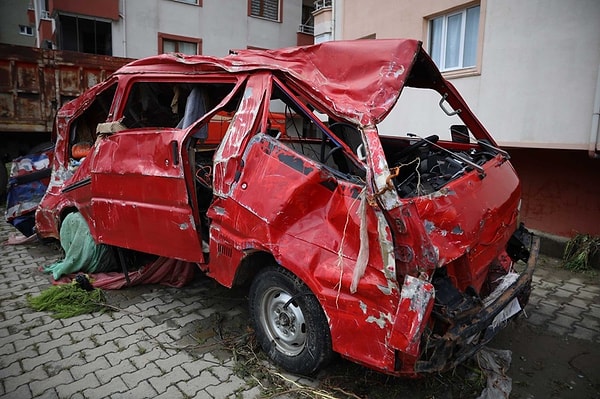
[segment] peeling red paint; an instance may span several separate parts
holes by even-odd
[[[459,361],[451,350],[438,352],[432,361],[430,347],[456,328],[467,333],[482,332],[481,339],[460,352],[471,354],[489,339],[492,318],[518,294],[526,291],[532,274],[523,275],[490,310],[480,304],[490,290],[490,267],[504,251],[517,226],[520,185],[511,164],[453,87],[445,81],[417,40],[379,40],[326,43],[307,47],[268,51],[245,51],[223,58],[200,56],[162,55],[129,63],[109,79],[59,110],[56,124],[57,142],[52,183],[37,213],[37,229],[41,236],[58,238],[61,219],[66,212],[80,211],[89,223],[92,236],[99,242],[197,263],[209,276],[228,287],[251,280],[262,267],[277,265],[295,275],[314,295],[328,323],[332,349],[355,362],[394,375],[414,376],[421,372],[441,371]],[[405,85],[436,90],[454,109],[459,109],[471,139],[454,141],[380,137],[376,125],[390,112]],[[93,135],[94,146],[88,157],[75,163],[69,152],[89,120],[92,127],[106,121],[104,134]],[[299,317],[287,309],[288,303],[278,310],[287,317]],[[190,125],[182,125],[182,121],[197,111]],[[533,249],[530,262],[532,271],[537,251]]]

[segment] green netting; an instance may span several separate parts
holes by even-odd
[[[113,250],[110,246],[95,243],[90,233],[89,228],[81,213],[75,212],[66,216],[62,224],[60,231],[60,237],[61,245],[65,252],[65,258],[44,268],[45,273],[52,273],[54,279],[58,279],[61,275],[73,273],[80,271],[92,273],[116,270],[118,266]]]

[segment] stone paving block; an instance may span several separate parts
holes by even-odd
[[[127,359],[122,357],[121,362],[114,364],[110,364],[113,366],[110,368],[94,371],[95,374],[102,384],[107,384],[117,377],[118,377],[125,373],[133,373],[138,369]]]
[[[148,363],[146,365],[131,373],[126,373],[121,375],[122,379],[129,388],[134,388],[138,386],[142,382],[146,382],[149,378],[162,375],[162,371],[153,363]]]
[[[555,304],[551,303],[549,303],[547,299],[545,299],[542,301],[534,308],[536,313],[538,313],[549,316],[553,316],[555,313],[559,308],[559,306]]]
[[[103,345],[109,342],[113,342],[120,339],[128,337],[130,335],[121,327],[116,327],[109,330],[105,329],[106,332],[100,333],[95,335],[94,337],[96,341],[99,345]]]
[[[98,326],[104,326],[104,324],[113,321],[113,319],[109,313],[97,313],[99,312],[92,314],[95,316],[92,318],[81,320],[82,325],[85,329],[89,329],[94,328]]]
[[[56,339],[52,339],[48,336],[47,340],[40,343],[37,346],[40,354],[44,354],[50,350],[54,348],[61,348],[73,344],[70,336],[66,335]]]
[[[44,380],[49,377],[47,373],[41,365],[29,372],[25,372],[19,375],[12,377],[8,377],[3,379],[5,391],[8,393],[12,392],[16,390],[22,385],[30,383],[31,381],[40,380]]]
[[[256,399],[260,397],[261,397],[261,390],[259,386],[255,386],[248,390],[242,391],[240,392],[242,397],[242,399]]]
[[[599,295],[600,294],[587,291],[581,290],[577,295],[576,297],[586,301],[593,302],[598,300],[599,299]]]
[[[28,384],[24,384],[20,386],[15,390],[9,391],[7,391],[0,396],[0,399],[20,399],[31,398],[32,394]]]
[[[189,380],[191,376],[180,366],[175,366],[170,372],[162,374],[158,376],[150,378],[148,381],[156,391],[160,394],[165,393],[169,387],[174,386],[181,381],[185,381]]]
[[[144,332],[150,337],[156,338],[162,334],[168,331],[169,331],[181,328],[177,326],[171,326],[165,323],[161,323],[152,327],[144,328]]]
[[[568,316],[574,319],[581,320],[583,317],[583,310],[580,308],[573,306],[569,304],[566,303],[561,305],[557,311],[557,314],[560,314]]]
[[[596,329],[591,329],[586,327],[579,324],[575,324],[573,330],[573,331],[570,335],[576,338],[591,341],[600,340],[600,332]]]
[[[35,327],[30,330],[30,334],[33,336],[41,335],[44,333],[50,332],[56,329],[62,328],[62,325],[59,319],[55,319],[50,317],[44,317],[40,318],[42,325]]]
[[[558,288],[548,295],[548,296],[558,298],[559,301],[563,301],[567,300],[573,296],[574,294],[573,292],[565,290],[561,288]]]
[[[88,349],[84,351],[86,361],[92,361],[98,357],[107,355],[109,353],[113,353],[119,350],[113,342],[107,342],[106,344],[98,346],[92,349]]]
[[[226,381],[216,385],[210,385],[205,388],[205,391],[209,393],[212,397],[217,398],[224,398],[232,395],[246,385],[245,381],[242,380],[235,375],[231,375],[229,379]]]
[[[587,310],[589,307],[589,303],[575,296],[571,298],[570,297],[568,304],[575,307],[579,308],[583,310]]]
[[[144,365],[152,362],[153,363],[157,360],[166,358],[169,356],[166,352],[161,349],[157,347],[150,350],[145,349],[142,345],[144,343],[138,343],[138,348],[135,355],[129,357],[129,360],[135,365],[139,367],[143,367]]]
[[[139,331],[149,327],[154,327],[155,323],[149,318],[145,317],[140,320],[136,321],[136,323],[124,325],[120,328],[123,328],[130,336],[138,331]]]
[[[30,358],[23,359],[21,363],[24,371],[27,372],[32,370],[39,365],[43,365],[45,363],[49,363],[56,362],[61,360],[61,356],[57,349],[55,348],[42,355]]]
[[[569,330],[573,328],[574,324],[580,320],[579,318],[575,318],[567,315],[561,314],[557,314],[555,318],[550,320],[550,323],[563,327],[564,329]]]
[[[568,291],[575,293],[579,292],[579,291],[582,286],[583,285],[575,283],[573,279],[570,279],[570,280],[566,282],[560,286],[560,289]]]
[[[205,317],[202,316],[195,313],[189,313],[189,314],[179,317],[174,317],[170,320],[175,323],[179,326],[182,327],[190,323],[204,319]]]
[[[182,367],[193,377],[200,375],[207,370],[220,364],[218,361],[213,361],[203,359],[198,359],[191,362],[182,364]]]
[[[551,333],[557,335],[564,337],[568,336],[573,329],[574,328],[567,328],[563,326],[555,324],[550,321],[547,325],[547,326],[546,330]]]
[[[84,390],[83,394],[86,399],[104,399],[112,397],[116,397],[115,395],[119,395],[126,392],[129,389],[119,376],[111,379],[109,383],[104,383],[100,386],[96,388],[89,388]]]
[[[600,319],[588,316],[584,314],[582,319],[581,321],[576,324],[578,324],[590,329],[597,331],[600,336]]]
[[[168,302],[163,305],[156,306],[155,308],[161,313],[167,313],[174,310],[175,309],[183,307],[184,305],[181,301],[175,300],[171,300],[173,301]]]
[[[75,377],[75,381],[67,384],[58,385],[55,388],[58,394],[59,398],[72,398],[74,394],[78,393],[82,393],[86,389],[99,387],[101,385],[99,381],[94,374],[88,374],[83,378],[79,378]]]
[[[172,371],[175,367],[182,366],[187,363],[193,362],[194,360],[190,354],[183,351],[179,351],[174,354],[168,354],[166,357],[156,360],[155,363],[164,373],[168,373]]]
[[[12,377],[17,376],[23,373],[23,371],[21,367],[19,362],[14,362],[7,364],[5,364],[5,359],[2,359],[2,363],[0,365],[0,381],[4,380],[8,377]]]
[[[16,350],[14,344],[11,342],[7,342],[7,343],[0,346],[0,356],[4,356],[12,354],[16,352]]]
[[[585,292],[593,294],[600,295],[600,286],[598,285],[585,285],[581,287],[580,292]]]
[[[144,312],[150,309],[151,308],[164,304],[164,302],[161,298],[154,296],[154,297],[146,302],[137,304],[136,306],[142,311]]]
[[[132,324],[136,323],[139,318],[135,316],[127,314],[119,313],[113,313],[110,320],[103,323],[102,324],[103,329],[108,332],[119,327],[122,327],[123,325]]]
[[[173,386],[169,386],[165,392],[155,397],[154,399],[188,399],[188,397],[183,394],[175,385],[171,385]]]
[[[77,380],[87,378],[88,375],[100,370],[111,368],[111,364],[105,358],[101,356],[90,362],[87,362],[83,364],[74,366],[69,369],[74,379]]]
[[[90,333],[86,332],[78,335],[80,333],[84,330],[83,326],[78,322],[73,323],[73,324],[49,331],[50,336],[54,339],[57,339],[63,336],[69,336],[72,340],[72,344],[83,339],[89,337]]]
[[[176,386],[183,392],[186,397],[197,398],[210,398],[209,394],[203,390],[206,385],[206,383],[202,377],[198,376],[187,381],[182,381],[177,383]]]
[[[127,399],[150,398],[154,398],[157,394],[153,387],[146,381],[142,381],[141,383],[134,388],[126,392],[122,392],[114,394],[109,397],[112,399]]]
[[[73,344],[68,345],[60,348],[60,351],[63,357],[69,357],[74,354],[78,354],[94,348],[97,346],[92,340],[88,338],[84,338],[83,340],[80,340]]]
[[[35,381],[30,382],[29,386],[30,386],[33,396],[37,396],[43,393],[49,389],[53,389],[60,384],[69,384],[74,382],[73,378],[68,370],[63,370],[58,374],[47,378],[43,380]]]

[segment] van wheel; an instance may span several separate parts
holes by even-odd
[[[250,288],[249,303],[251,321],[256,333],[257,339],[262,348],[274,362],[290,372],[307,375],[313,373],[328,362],[332,356],[331,336],[326,317],[317,299],[303,282],[290,272],[281,268],[269,267],[257,273]]]

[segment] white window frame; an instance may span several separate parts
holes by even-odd
[[[29,36],[33,36],[33,27],[32,27],[28,25],[19,25],[20,33],[22,35]]]
[[[442,32],[440,40],[440,51],[439,60],[434,60],[440,71],[445,73],[450,72],[456,72],[460,73],[466,70],[479,72],[480,56],[480,38],[482,35],[483,22],[482,15],[484,11],[483,4],[472,4],[455,10],[441,14],[436,15],[427,19],[428,52],[433,56],[433,52],[431,47],[432,43],[432,25],[434,20],[440,20],[442,24],[441,29]],[[464,65],[464,51],[466,35],[467,10],[471,9],[479,6],[479,17],[478,21],[474,64],[470,65]],[[457,66],[446,67],[446,51],[448,27],[448,19],[457,15],[461,15],[460,28],[460,40],[458,54],[458,60],[459,62]]]

